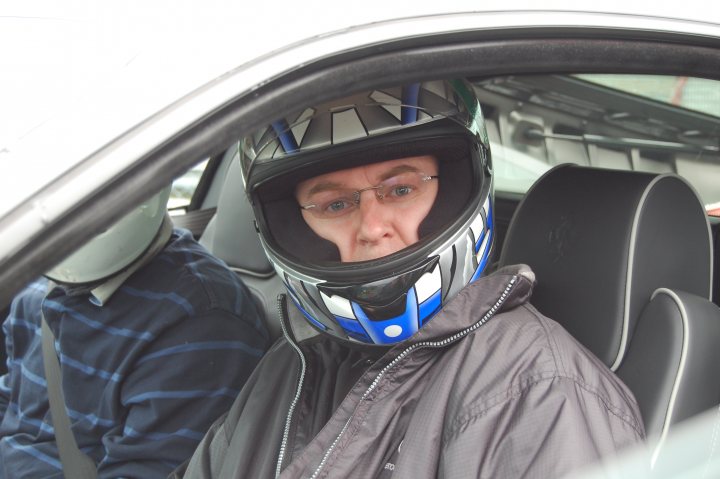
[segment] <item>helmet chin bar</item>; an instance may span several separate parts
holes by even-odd
[[[421,276],[433,270],[437,264],[438,257],[429,258],[417,267],[402,274],[368,283],[358,284],[338,284],[326,283],[318,285],[318,289],[325,295],[329,297],[336,295],[343,297],[358,305],[364,312],[369,320],[378,321],[385,320],[401,314],[405,307],[405,299],[409,290]]]
[[[323,302],[334,317],[335,321],[347,334],[349,338],[362,342],[378,344],[393,344],[408,338],[417,332],[420,327],[439,310],[441,305],[442,285],[438,263],[439,259],[436,255],[419,266],[398,276],[363,284],[353,285],[318,285]]]

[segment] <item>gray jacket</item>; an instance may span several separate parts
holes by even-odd
[[[206,435],[183,474],[187,478],[274,477],[279,469],[281,478],[472,478],[556,477],[644,439],[644,428],[634,397],[618,378],[556,323],[544,317],[528,303],[535,277],[527,267],[516,267],[482,278],[468,286],[412,338],[391,348],[377,360],[361,359],[368,356],[342,352],[345,346],[322,335],[303,333],[300,322],[284,322],[287,337],[278,341],[265,356],[227,415],[220,419]],[[360,378],[344,390],[334,383],[347,376]],[[336,401],[326,399],[339,391],[343,392]]]

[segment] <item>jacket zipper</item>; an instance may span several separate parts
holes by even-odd
[[[394,367],[403,360],[410,354],[416,350],[426,348],[443,348],[453,343],[466,336],[481,326],[491,318],[502,305],[517,281],[517,277],[513,276],[503,292],[495,303],[480,320],[467,328],[456,333],[440,341],[425,341],[414,344],[404,350],[392,361],[382,369],[361,397],[355,409],[356,412],[359,406],[377,386],[387,371]],[[353,413],[347,421],[326,452],[317,468],[309,479],[316,479],[351,422],[355,413]]]
[[[299,400],[305,376],[306,368],[306,360],[300,348],[292,339],[287,331],[285,309],[284,311],[285,294],[278,295],[277,303],[281,326],[283,334],[289,344],[293,347],[300,357],[301,365],[300,374],[295,395],[291,403],[287,414],[280,448],[276,468],[275,478],[277,479],[280,475],[282,470],[282,465],[285,458],[287,444],[292,421],[295,409]]]

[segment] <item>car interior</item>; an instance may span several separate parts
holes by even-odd
[[[495,258],[499,258],[510,220],[529,187],[549,168],[564,163],[626,171],[635,170],[659,174],[679,171],[695,185],[710,182],[706,189],[714,190],[713,175],[708,179],[708,168],[714,176],[720,162],[720,153],[716,145],[720,119],[681,108],[670,109],[667,105],[598,86],[568,75],[531,75],[475,80],[476,89],[481,101],[493,150],[495,172],[515,168],[512,174],[495,177],[495,221],[496,227]],[[272,293],[282,286],[261,249],[252,221],[252,213],[241,187],[242,179],[236,159],[237,145],[233,145],[210,160],[190,202],[174,219],[178,225],[189,229],[212,252],[226,261],[253,286],[257,282],[256,293],[265,310],[274,312],[274,294],[265,294],[265,289]],[[720,220],[710,217],[712,251],[717,251]],[[672,143],[666,139],[688,135],[688,143]],[[718,305],[717,282],[711,285],[713,301]],[[709,260],[717,265],[717,256]]]
[[[531,303],[547,316],[556,320],[622,378],[635,394],[657,455],[671,426],[720,403],[720,382],[713,380],[720,353],[715,345],[720,338],[720,312],[712,267],[717,261],[719,221],[708,218],[693,187],[663,173],[676,173],[684,159],[693,159],[688,177],[716,174],[720,159],[713,137],[720,129],[720,119],[601,87],[569,75],[504,77],[475,80],[493,147],[495,171],[524,165],[529,171],[495,180],[495,267],[521,263],[530,265],[539,279]],[[281,335],[275,299],[285,288],[264,253],[253,224],[252,209],[244,193],[236,146],[232,146],[211,161],[213,180],[197,186],[209,206],[174,217],[176,222],[192,230],[204,246],[231,266],[250,288],[274,337]],[[684,136],[689,140],[673,143],[660,139]],[[651,126],[640,118],[652,118]]]
[[[717,195],[720,173],[720,111],[714,115],[605,86],[577,74],[598,70],[606,72],[646,71],[675,75],[688,70],[699,76],[720,78],[705,61],[718,55],[699,48],[660,45],[643,52],[642,41],[625,42],[614,54],[591,42],[573,45],[574,58],[589,58],[602,50],[604,65],[594,69],[591,60],[570,60],[563,54],[571,49],[560,39],[545,49],[546,63],[541,69],[531,57],[539,53],[524,41],[480,48],[463,61],[452,55],[468,55],[468,46],[448,45],[442,52],[447,64],[436,64],[423,75],[437,74],[443,69],[449,75],[470,75],[482,106],[491,142],[495,175],[495,267],[518,263],[530,264],[539,282],[531,301],[539,311],[560,323],[626,382],[636,396],[657,454],[671,426],[720,403],[720,384],[715,367],[720,360],[720,302],[717,277],[720,243],[720,219],[708,216],[699,199]],[[188,204],[172,212],[175,225],[190,229],[205,247],[228,264],[248,284],[273,336],[281,336],[275,300],[285,287],[263,252],[244,191],[237,156],[237,137],[225,136],[190,152],[207,163]],[[318,85],[308,97],[299,86],[313,79],[300,73],[278,87],[288,104],[296,107],[320,97]],[[356,62],[339,72],[329,63],[323,71],[338,90],[343,86],[332,75],[359,73],[353,88],[391,61],[369,68],[358,53]],[[431,52],[414,67],[409,55],[406,74],[388,74],[388,84],[406,80],[422,71],[423,62],[436,62],[441,46],[418,46]],[[253,122],[275,110],[260,93]],[[465,62],[482,58],[486,67],[481,76]],[[668,52],[679,62],[671,66],[658,66]],[[643,53],[641,62],[628,70],[626,65],[638,58]],[[688,181],[680,181],[666,173],[677,173]],[[519,68],[524,74],[509,74]]]

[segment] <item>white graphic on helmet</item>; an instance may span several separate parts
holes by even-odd
[[[492,213],[490,199],[488,196],[482,208],[482,214],[478,216],[471,226],[471,231],[474,237],[475,251],[475,257],[477,261],[477,267],[471,281],[475,281],[481,275],[485,268],[489,259],[490,248],[493,234],[492,226],[493,224],[491,216]]]
[[[458,107],[453,96],[448,94],[447,88],[444,82],[429,82],[419,86],[417,91],[403,102],[402,98],[404,90],[399,88],[382,91],[375,90],[352,98],[355,102],[331,107],[330,115],[316,115],[318,109],[310,108],[305,109],[291,122],[283,120],[273,123],[273,128],[266,130],[254,143],[259,146],[257,151],[251,150],[256,160],[265,160],[282,156],[300,148],[304,150],[334,145],[395,129],[410,122],[419,123]],[[423,94],[423,105],[417,105],[417,97]]]
[[[396,342],[411,336],[441,307],[441,288],[442,284],[440,266],[436,265],[433,270],[422,275],[415,284],[406,294],[406,306],[403,313],[391,319],[379,321],[370,319],[360,305],[338,295],[330,296],[322,292],[320,294],[325,306],[333,314],[336,321],[347,333],[349,338],[365,342],[373,342],[377,344],[386,344]]]

